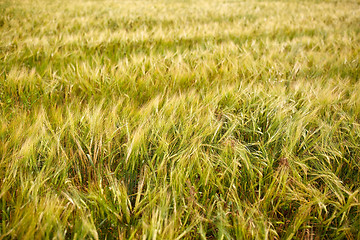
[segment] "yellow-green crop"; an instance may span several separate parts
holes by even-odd
[[[111,0],[0,0],[0,239],[360,239],[360,0],[309,0],[249,1],[227,0],[147,0],[143,1]]]

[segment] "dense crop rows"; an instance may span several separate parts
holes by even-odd
[[[360,217],[360,2],[355,0],[331,1],[312,0],[272,1],[166,1],[100,1],[0,0],[0,239],[182,239],[359,239]]]

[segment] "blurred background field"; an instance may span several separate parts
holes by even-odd
[[[0,0],[0,239],[359,239],[360,219],[360,81],[360,0],[224,1],[193,1],[157,0],[151,1],[81,0],[77,1],[23,0]]]

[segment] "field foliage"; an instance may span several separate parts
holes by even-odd
[[[151,1],[91,0],[0,0],[0,239],[360,239],[360,1],[353,0],[232,1],[228,0],[188,1],[155,0]]]

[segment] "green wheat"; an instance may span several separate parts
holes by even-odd
[[[0,239],[360,239],[360,2],[356,0],[228,1],[224,0],[204,1],[147,0],[143,1],[89,0],[70,1],[29,0],[0,0]]]

